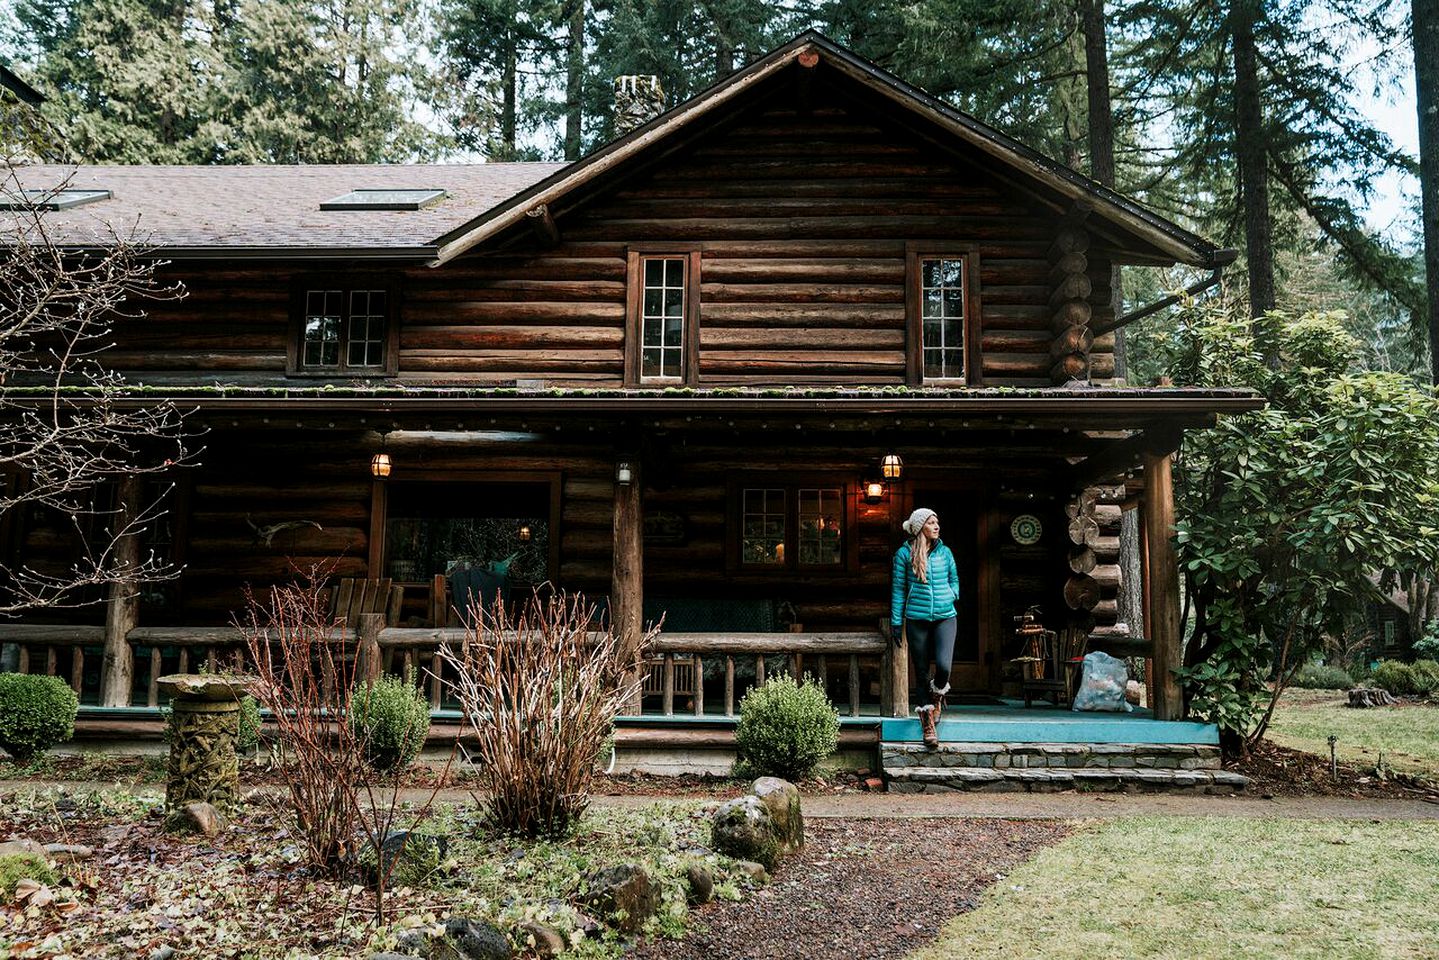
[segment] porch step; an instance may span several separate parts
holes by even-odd
[[[1175,792],[1205,794],[1229,794],[1243,791],[1250,784],[1248,778],[1231,771],[1208,769],[1098,768],[1061,768],[1053,767],[1021,768],[912,766],[885,770],[889,790],[896,793],[991,792],[1055,792],[1069,790],[1104,792],[1128,791],[1143,792]]]
[[[1108,742],[1078,743],[941,741],[937,750],[928,749],[922,743],[886,741],[880,744],[882,767],[887,771],[916,767],[951,768],[1032,769],[1036,768],[1214,770],[1222,766],[1219,746],[1201,744],[1114,743]]]

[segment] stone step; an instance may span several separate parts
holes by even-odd
[[[1222,768],[1220,747],[1208,745],[1131,743],[1015,743],[942,741],[937,749],[932,750],[919,743],[901,741],[880,743],[882,766],[885,770],[915,767],[1007,768],[1124,769],[1214,770]]]
[[[1047,768],[937,767],[914,766],[885,770],[889,791],[898,793],[989,792],[1055,792],[1069,790],[1101,792],[1170,792],[1204,794],[1229,794],[1243,791],[1250,783],[1248,778],[1230,771],[1203,769],[1079,768]]]

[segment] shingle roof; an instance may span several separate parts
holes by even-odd
[[[216,253],[244,248],[307,251],[365,248],[391,252],[423,248],[485,211],[566,166],[562,163],[488,163],[433,165],[98,166],[37,165],[14,170],[25,188],[102,189],[112,191],[111,199],[42,215],[50,241],[66,245],[107,244],[113,228],[149,246],[192,249],[217,248]],[[319,203],[358,188],[441,188],[449,195],[434,205],[418,211],[320,211]]]

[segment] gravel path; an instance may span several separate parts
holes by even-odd
[[[974,908],[980,892],[1041,847],[1060,839],[1069,829],[1060,821],[973,820],[821,819],[806,822],[807,846],[798,857],[780,864],[772,883],[738,903],[718,902],[696,909],[693,930],[684,940],[643,943],[632,955],[640,960],[763,960],[801,956],[808,960],[888,960],[902,957],[937,938],[943,924],[955,915]]]

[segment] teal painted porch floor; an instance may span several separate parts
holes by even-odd
[[[1155,721],[1150,710],[1137,708],[1131,713],[1089,713],[1060,709],[1045,703],[1026,708],[1020,700],[1007,700],[995,705],[963,705],[946,707],[939,725],[940,741],[979,743],[1120,743],[1145,744],[1219,745],[1219,734],[1216,725],[1193,721]],[[920,742],[922,738],[920,720],[913,718],[881,720],[881,740],[887,742]]]

